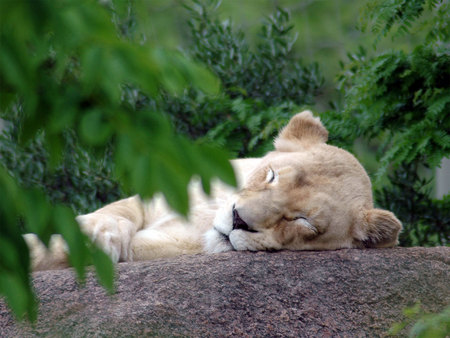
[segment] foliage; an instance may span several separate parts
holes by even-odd
[[[174,135],[170,124],[164,116],[153,109],[136,111],[123,97],[126,84],[133,86],[149,96],[158,96],[163,91],[175,95],[191,85],[206,93],[217,93],[219,83],[212,74],[178,52],[167,52],[148,45],[120,38],[111,19],[111,7],[103,2],[67,0],[56,4],[48,0],[0,2],[0,37],[2,44],[0,51],[0,104],[1,117],[6,120],[21,119],[18,127],[20,146],[25,146],[37,136],[34,146],[47,148],[49,169],[57,171],[73,163],[69,155],[62,162],[64,147],[70,147],[71,130],[75,131],[78,141],[94,155],[103,154],[109,146],[114,148],[114,176],[119,178],[125,189],[149,197],[157,191],[162,191],[173,208],[186,215],[188,207],[187,185],[193,174],[201,177],[204,189],[208,192],[211,178],[218,177],[230,184],[235,184],[232,168],[227,160],[227,154],[206,144],[194,145],[181,136]],[[8,197],[1,207],[0,293],[6,296],[11,307],[19,317],[35,318],[36,309],[28,278],[29,266],[28,250],[18,228],[19,215],[24,231],[36,233],[47,244],[51,233],[61,233],[68,244],[71,262],[82,279],[85,265],[93,261],[102,284],[112,287],[112,264],[103,253],[88,244],[75,222],[73,212],[58,204],[53,206],[40,191],[24,189],[17,182],[26,183],[20,168],[13,168],[9,161],[21,160],[3,151],[2,162],[14,175],[13,179],[2,166],[0,170],[0,195]],[[117,11],[128,1],[113,1]]]
[[[437,200],[430,197],[431,193],[429,188],[430,184],[430,180],[422,178],[418,175],[418,169],[413,165],[403,164],[400,168],[390,175],[389,180],[392,186],[386,186],[381,188],[375,192],[376,199],[379,204],[398,215],[401,215],[403,223],[407,226],[407,231],[403,231],[400,235],[400,242],[405,246],[433,246],[437,244],[447,244],[450,236],[450,195],[445,196],[442,200]]]
[[[349,145],[358,138],[375,139],[380,142],[378,154],[379,168],[376,174],[377,194],[377,202],[380,206],[394,211],[403,222],[404,228],[400,244],[405,245],[440,245],[448,243],[450,236],[450,201],[447,197],[441,201],[432,200],[426,187],[427,182],[420,178],[419,168],[434,168],[439,165],[442,159],[450,153],[450,90],[448,86],[450,75],[450,62],[448,46],[439,39],[448,36],[445,25],[434,25],[432,34],[427,35],[427,43],[414,48],[410,53],[394,50],[370,57],[363,48],[357,53],[349,55],[350,62],[344,66],[339,79],[339,86],[345,94],[345,103],[341,112],[330,112],[326,117],[331,134],[336,133],[337,143]],[[400,26],[399,30],[405,34],[420,14],[424,12],[425,1],[371,0],[365,12],[375,21],[374,31],[386,35],[397,22]],[[437,1],[426,1],[429,7],[435,15],[433,18],[437,24],[446,14],[441,10],[448,5]],[[389,170],[394,172],[389,178],[389,186],[379,187],[381,179]]]
[[[239,98],[231,99],[225,95],[220,97],[193,96],[195,97],[170,98],[164,104],[170,103],[166,109],[178,131],[182,132],[201,143],[211,143],[228,150],[232,157],[256,156],[261,155],[272,149],[273,137],[298,108],[294,103],[286,102],[276,106],[265,106],[263,102],[256,100]]]
[[[290,17],[288,12],[280,8],[263,21],[259,41],[254,49],[242,30],[236,30],[230,20],[222,22],[218,18],[219,2],[213,0],[208,2],[193,0],[190,6],[185,6],[189,15],[190,40],[184,51],[197,61],[204,63],[221,79],[223,93],[219,95],[208,95],[194,88],[175,95],[166,92],[157,97],[144,95],[130,85],[125,92],[127,101],[137,110],[148,109],[156,109],[166,112],[177,131],[202,143],[213,143],[229,150],[234,157],[262,154],[272,147],[272,139],[279,129],[292,115],[301,106],[312,104],[323,82],[317,64],[303,65],[300,58],[293,53],[292,46],[296,38],[291,34],[292,26],[289,22]],[[135,20],[135,15],[131,6],[129,16],[118,20],[123,35],[132,39],[135,35],[134,25],[129,22]]]
[[[295,105],[290,102],[286,102],[277,106],[265,107],[252,100],[243,100],[239,98],[231,101],[230,114],[226,121],[208,131],[205,138],[225,147],[236,153],[237,156],[262,156],[269,151],[273,149],[273,140],[275,136],[283,126],[287,124],[293,113],[298,110]]]
[[[428,338],[442,338],[447,337],[450,330],[450,307],[445,308],[442,312],[434,314],[426,314],[421,307],[421,305],[418,301],[414,306],[404,309],[403,313],[406,318],[406,320],[402,322],[393,324],[388,333],[390,335],[396,336],[403,332],[409,326],[409,337]]]
[[[286,122],[298,106],[312,104],[315,96],[323,81],[316,64],[303,65],[298,57],[293,54],[292,47],[295,38],[291,33],[293,26],[289,24],[289,12],[279,8],[272,16],[267,17],[263,23],[259,41],[253,50],[242,31],[235,29],[230,21],[220,22],[214,7],[199,1],[193,1],[192,6],[187,6],[190,16],[189,26],[192,40],[187,51],[193,58],[206,64],[221,80],[225,95],[215,96],[206,96],[192,89],[181,96],[167,95],[157,102],[143,98],[137,105],[145,106],[157,106],[169,114],[177,130],[188,135],[192,138],[215,143],[230,150],[236,156],[259,155],[270,149],[273,137],[282,124]]]
[[[16,183],[6,172],[3,167],[0,167],[0,195],[9,197],[2,199],[0,206],[0,218],[2,226],[0,230],[0,291],[6,298],[11,308],[17,316],[22,317],[26,314],[30,320],[36,320],[37,306],[35,297],[30,286],[29,261],[28,249],[21,235],[20,228],[16,225],[20,214],[28,232],[36,232],[47,245],[52,233],[57,232],[64,236],[70,249],[70,262],[75,268],[79,277],[82,281],[85,275],[84,266],[88,264],[95,264],[99,280],[109,291],[113,291],[113,266],[108,256],[91,243],[81,231],[75,221],[74,216],[70,209],[61,205],[51,205],[42,192],[36,189],[26,190],[19,187]]]
[[[450,37],[450,31],[447,27],[450,19],[450,14],[448,10],[448,2],[443,0],[373,0],[368,2],[368,5],[364,8],[362,17],[366,20],[362,22],[362,29],[364,30],[370,27],[371,32],[377,34],[376,42],[378,42],[382,36],[386,36],[392,32],[394,38],[410,33],[416,23],[418,27],[415,31],[426,28],[425,43],[435,43],[440,44],[448,42]],[[422,17],[427,10],[433,12],[433,15],[425,18]],[[425,20],[420,23],[419,19]]]
[[[92,155],[80,145],[73,130],[68,130],[63,133],[64,148],[61,162],[54,168],[50,167],[48,152],[44,146],[44,133],[40,133],[30,142],[25,146],[19,146],[19,130],[20,122],[16,119],[11,119],[0,135],[0,156],[5,167],[21,186],[29,188],[38,187],[45,192],[51,203],[62,203],[71,207],[74,212],[78,214],[90,212],[123,196],[119,184],[113,179],[112,160],[112,150],[107,150],[102,157]]]
[[[361,136],[372,138],[382,135],[386,138],[380,148],[380,166],[377,176],[384,175],[389,166],[398,167],[401,163],[422,162],[432,168],[438,165],[441,159],[450,152],[450,136],[447,132],[450,128],[450,90],[447,83],[450,73],[450,60],[443,50],[427,47],[418,47],[408,54],[400,51],[392,51],[367,60],[363,54],[353,60],[347,67],[348,71],[341,78],[346,86],[346,104],[343,117],[351,122],[345,132],[346,137],[354,138]]]
[[[243,97],[259,99],[267,105],[275,105],[288,101],[294,102],[298,104],[312,104],[314,94],[320,86],[322,81],[316,65],[302,66],[300,59],[296,58],[292,50],[296,37],[291,34],[293,26],[289,21],[290,17],[289,12],[280,8],[272,15],[264,20],[255,49],[251,48],[242,31],[234,31],[231,21],[221,22],[211,14],[209,8],[200,2],[194,0],[194,6],[190,7],[191,20],[189,22],[192,38],[192,46],[189,51],[197,59],[208,65],[221,80],[225,90],[232,97]]]
[[[280,8],[263,22],[261,41],[253,52],[243,32],[235,29],[230,22],[220,22],[217,16],[216,7],[194,0],[192,6],[186,6],[191,16],[189,23],[191,39],[186,52],[195,59],[208,64],[211,70],[222,80],[223,95],[207,95],[192,88],[179,95],[167,93],[156,98],[143,95],[132,87],[128,88],[127,100],[138,110],[151,108],[166,111],[177,131],[203,143],[213,143],[229,150],[234,157],[262,154],[272,147],[272,139],[282,124],[286,122],[299,105],[311,104],[323,80],[316,65],[303,66],[298,58],[292,52],[292,44],[295,39],[290,33],[289,14]],[[126,36],[132,35],[125,28],[123,31]],[[272,50],[267,52],[268,46],[272,46]],[[280,78],[282,74],[286,79]]]

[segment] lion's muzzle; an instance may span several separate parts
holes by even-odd
[[[240,216],[234,205],[233,206],[232,212],[233,218],[233,230],[237,230],[238,229],[247,231],[252,232],[257,232],[249,227],[249,226]]]

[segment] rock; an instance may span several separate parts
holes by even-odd
[[[84,286],[78,285],[72,269],[36,272],[33,277],[40,304],[38,321],[34,327],[26,323],[16,323],[4,303],[0,301],[0,337],[60,336],[82,337],[145,336],[197,336],[206,337],[229,336],[260,336],[281,337],[344,336],[359,337],[384,335],[392,323],[404,320],[402,310],[420,301],[425,311],[439,312],[450,303],[449,269],[450,259],[450,248],[439,247],[435,248],[409,248],[325,251],[317,252],[232,252],[214,255],[197,255],[151,261],[119,264],[115,295],[109,296],[91,275]]]

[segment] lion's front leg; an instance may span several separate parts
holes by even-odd
[[[130,198],[124,199],[110,204],[92,213],[78,216],[76,219],[80,226],[82,231],[86,234],[102,249],[109,255],[113,262],[124,261],[128,261],[133,260],[131,246],[131,242],[136,232],[143,228],[145,221],[145,210],[142,202],[138,195]]]
[[[234,249],[229,240],[229,235],[233,228],[233,222],[232,215],[229,211],[234,203],[234,200],[231,198],[223,203],[222,207],[217,211],[213,223],[213,227],[205,233],[203,238],[204,244],[204,251],[208,253],[217,253],[230,251],[234,250]]]

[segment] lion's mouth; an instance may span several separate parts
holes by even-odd
[[[256,231],[251,228],[240,216],[234,205],[232,210],[233,220],[233,230],[242,230],[255,233]]]

